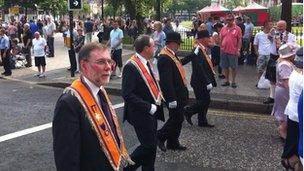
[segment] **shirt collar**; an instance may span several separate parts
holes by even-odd
[[[98,93],[102,87],[103,86],[99,87],[98,87],[88,79],[84,76],[83,77],[84,82],[88,85],[88,86],[94,96],[97,96]]]
[[[147,64],[148,60],[147,60],[142,56],[140,54],[136,53],[136,57],[137,55],[138,57],[143,64]]]

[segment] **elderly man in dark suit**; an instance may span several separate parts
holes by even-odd
[[[184,112],[183,108],[187,104],[188,98],[188,94],[186,74],[183,65],[189,62],[189,57],[180,60],[176,55],[176,53],[180,46],[182,42],[180,34],[176,32],[171,32],[167,34],[166,45],[161,51],[159,55],[158,64],[159,73],[160,81],[160,85],[163,92],[164,98],[167,106],[169,110],[169,118],[164,125],[158,132],[158,146],[162,151],[166,151],[166,149],[177,150],[186,150],[186,147],[181,145],[178,139],[179,139],[180,134],[184,117],[183,118]],[[167,141],[167,148],[164,143]],[[194,54],[190,54],[191,57]]]
[[[64,92],[57,101],[53,123],[53,144],[55,163],[58,171],[77,170],[103,171],[120,170],[126,163],[134,164],[131,160],[127,152],[121,132],[117,116],[103,86],[109,82],[111,71],[111,67],[116,63],[111,59],[108,49],[97,43],[89,43],[83,46],[79,53],[79,61],[81,73],[81,77],[73,82],[70,86],[66,88]]]
[[[197,33],[197,44],[196,48],[194,52],[196,55],[191,58],[192,64],[192,70],[191,81],[190,83],[194,91],[196,99],[196,103],[190,106],[185,106],[185,118],[189,124],[193,125],[191,119],[192,115],[198,113],[198,126],[203,127],[214,127],[214,125],[209,124],[206,117],[210,102],[210,92],[212,88],[216,86],[215,76],[214,78],[215,73],[211,59],[208,54],[207,49],[210,44],[210,36],[208,31],[204,30]]]
[[[135,170],[141,166],[143,171],[155,171],[154,167],[157,145],[157,119],[164,120],[163,109],[161,104],[162,96],[159,85],[154,76],[150,61],[154,55],[154,43],[153,39],[146,35],[142,35],[135,40],[134,45],[136,53],[127,63],[124,68],[122,76],[122,93],[125,101],[124,116],[124,120],[127,120],[134,128],[140,144],[131,154],[131,158],[136,164],[125,168],[125,170]]]

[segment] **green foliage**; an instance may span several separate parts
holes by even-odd
[[[269,8],[269,10],[272,21],[278,21],[280,19],[281,15],[281,7],[279,6],[273,6]]]
[[[168,0],[166,4],[167,9],[165,8],[163,9],[172,14],[175,14],[177,11],[184,10],[188,11],[189,13],[198,11],[199,10],[209,5],[210,5],[210,0]]]
[[[67,5],[67,0],[36,0],[36,3],[40,9],[43,9],[44,11],[48,11],[56,15],[60,15],[67,14],[68,10],[66,9],[68,8]]]
[[[86,2],[83,3],[83,8],[82,12],[85,14],[90,14],[92,10],[91,9],[90,5]]]
[[[227,8],[232,9],[233,9],[239,6],[246,6],[249,4],[246,4],[250,2],[248,1],[234,0],[228,0],[230,1],[225,1],[222,5]]]

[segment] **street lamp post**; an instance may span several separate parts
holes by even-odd
[[[70,47],[71,45],[69,52],[68,50],[70,63],[71,65],[71,70],[70,68],[71,73],[71,77],[74,77],[75,75],[76,68],[77,66],[75,56],[75,52],[73,42],[73,29],[74,25],[73,20],[73,11],[78,11],[82,10],[83,6],[82,4],[82,0],[68,0],[69,19],[70,25],[69,29],[70,35]]]
[[[70,35],[70,44],[71,46],[69,51],[68,51],[70,63],[71,65],[70,71],[71,73],[71,77],[74,77],[75,75],[76,68],[77,66],[75,56],[75,54],[73,42],[74,42],[73,37],[74,37],[73,34],[73,11],[69,11],[69,21],[70,25],[69,29]]]

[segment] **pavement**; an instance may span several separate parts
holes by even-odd
[[[211,92],[211,107],[213,108],[237,111],[253,112],[261,114],[268,114],[271,112],[272,106],[262,104],[262,101],[269,95],[269,90],[262,90],[255,87],[257,78],[256,77],[256,71],[255,66],[241,65],[238,69],[237,79],[236,80],[238,87],[234,89],[230,87],[221,87],[220,84],[224,81],[217,78],[218,87],[214,88]],[[27,83],[50,86],[57,87],[67,87],[74,79],[79,78],[79,74],[72,78],[68,69],[69,65],[68,49],[64,47],[62,35],[58,33],[55,36],[55,58],[46,58],[46,78],[41,78],[33,77],[33,75],[38,72],[36,67],[14,69],[12,76],[4,77],[6,76],[0,76],[5,79],[27,82]],[[121,78],[114,78],[110,82],[106,87],[107,91],[114,95],[121,95]],[[131,45],[128,46],[124,46],[123,53],[123,63],[125,63],[134,52]],[[194,94],[190,85],[188,85],[190,96],[190,103],[194,102]],[[189,80],[191,73],[191,64],[187,64],[185,67]],[[97,41],[96,33],[93,37],[93,41]],[[3,72],[3,67],[1,67],[0,72]]]

